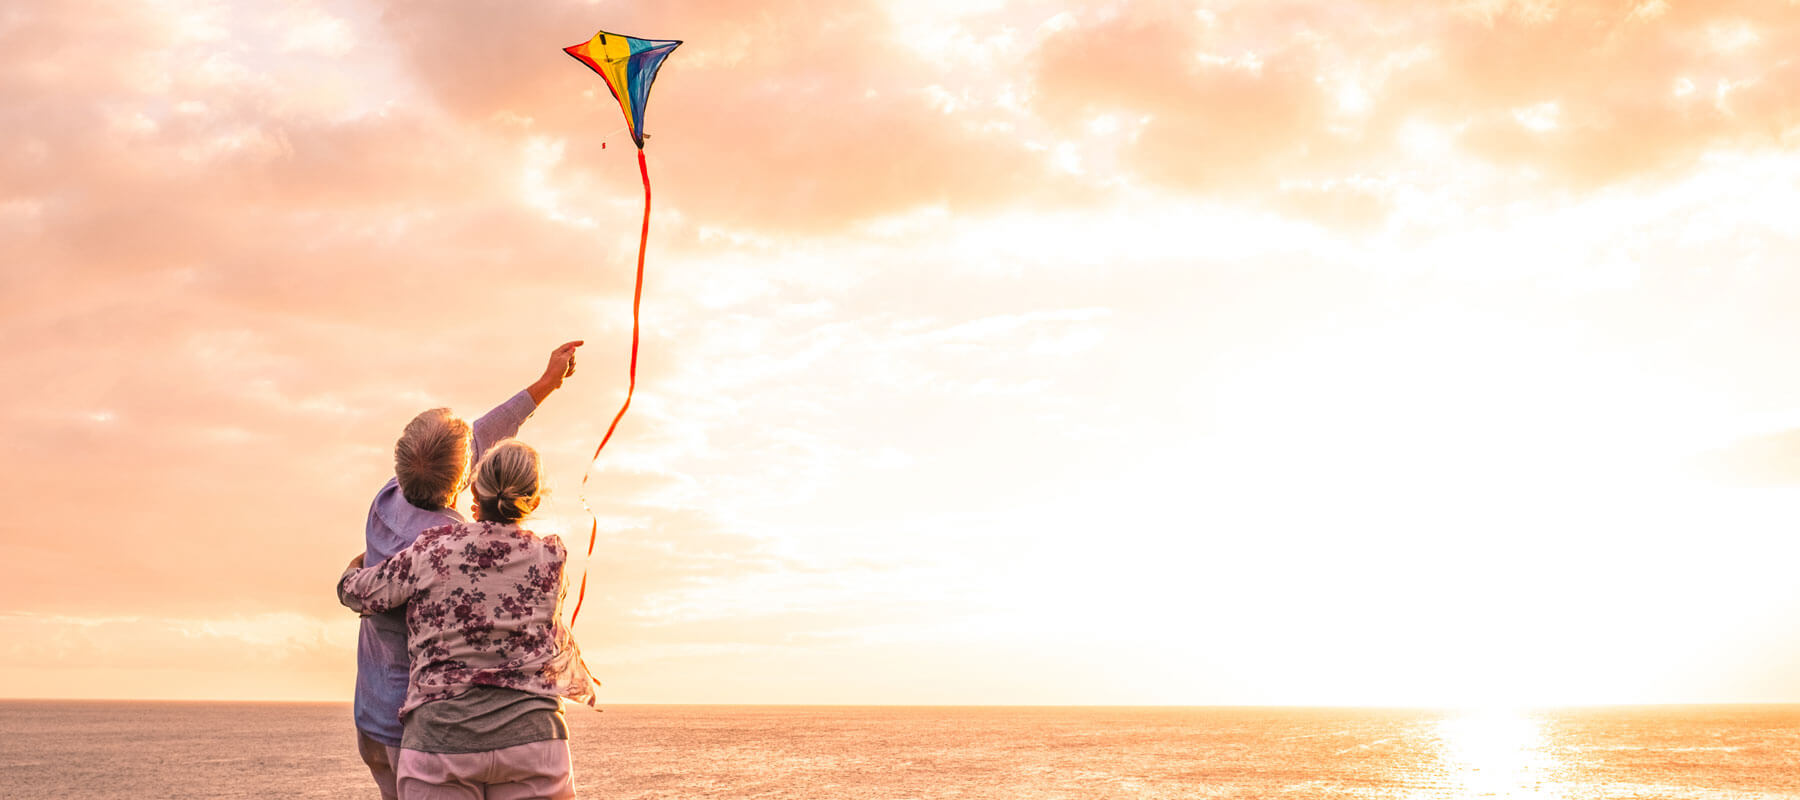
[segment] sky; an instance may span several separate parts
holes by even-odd
[[[621,114],[599,78],[559,51],[602,30],[685,42],[664,64],[646,114],[651,213],[637,396],[588,484],[600,531],[577,635],[607,703],[1398,705],[1800,702],[1800,369],[1790,361],[1800,334],[1800,4],[1792,0],[1147,2],[936,0],[573,2],[38,0],[0,10],[0,497],[0,697],[348,700],[357,620],[332,595],[407,419],[437,405],[474,417],[530,384],[557,343],[584,338],[579,370],[520,433],[543,452],[552,494],[529,526],[586,547],[581,474],[624,392],[642,186]]]

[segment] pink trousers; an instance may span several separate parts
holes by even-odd
[[[576,797],[572,776],[572,767],[567,740],[548,740],[480,753],[442,754],[400,749],[396,765],[399,800],[572,800]]]

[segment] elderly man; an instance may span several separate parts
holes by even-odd
[[[516,435],[520,426],[575,368],[575,351],[584,342],[572,341],[555,348],[541,378],[470,425],[442,407],[421,413],[408,424],[395,447],[395,475],[378,492],[367,515],[365,564],[376,565],[413,542],[425,529],[465,520],[453,507],[466,482],[473,463],[494,443]],[[354,713],[359,750],[386,800],[397,799],[395,765],[403,732],[398,712],[406,695],[409,667],[406,624],[403,608],[363,618],[360,631]]]

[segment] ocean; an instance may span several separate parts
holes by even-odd
[[[1505,712],[1248,708],[618,706],[597,713],[574,707],[569,712],[578,791],[583,798],[734,798],[1044,800],[1051,798],[1337,798],[1800,799],[1800,706],[1662,707]],[[377,798],[355,751],[346,704],[0,701],[0,798],[95,800],[162,798]]]

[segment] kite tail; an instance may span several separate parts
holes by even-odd
[[[643,281],[645,253],[647,242],[651,197],[651,189],[644,152],[640,147],[638,157],[645,193],[643,223],[640,239],[632,312],[633,321],[628,390],[626,398],[608,428],[584,473],[579,494],[584,508],[591,515],[590,540],[587,548],[588,562],[584,562],[584,569],[576,603],[568,623],[572,629],[585,597],[589,566],[597,537],[597,516],[587,501],[585,491],[593,466],[629,407],[635,388],[635,377],[639,345],[639,311]]]

